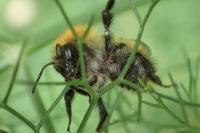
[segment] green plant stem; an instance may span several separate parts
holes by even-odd
[[[194,101],[197,102],[198,100],[198,86],[199,76],[200,62],[200,58],[198,58],[196,62],[195,68],[195,72],[196,74],[194,80]]]
[[[121,83],[119,82],[121,82],[119,78],[117,79],[111,83],[110,83],[101,89],[99,90],[98,94],[98,98],[99,98],[107,92],[117,85]]]
[[[83,82],[85,88],[87,88],[87,90],[91,93],[89,94],[93,97],[97,97],[97,94],[95,90],[93,90],[95,89],[91,87],[87,82]]]
[[[42,126],[43,124],[49,116],[50,114],[59,102],[60,102],[61,98],[63,98],[65,94],[66,90],[69,86],[70,85],[66,85],[66,86],[61,93],[56,99],[54,102],[44,115],[43,117],[38,124],[36,129],[39,130]]]
[[[188,98],[190,100],[191,100],[190,97],[189,93],[183,83],[180,83],[180,85],[183,90],[185,94]]]
[[[130,116],[123,117],[123,119],[116,120],[108,124],[110,125],[107,126],[111,126],[119,123],[126,122],[133,122],[134,121],[133,117],[134,118],[136,114],[135,113],[132,115],[128,115]]]
[[[79,58],[81,66],[81,74],[82,80],[86,81],[87,79],[86,71],[86,67],[85,63],[84,54],[83,46],[84,44],[85,46],[84,41],[90,30],[94,20],[94,16],[92,16],[89,22],[86,30],[83,35],[80,39],[76,38],[78,42],[78,48]]]
[[[14,116],[21,120],[22,121],[34,131],[35,131],[35,125],[32,124],[29,120],[19,113],[7,105],[6,104],[2,104],[0,107],[4,109],[10,113]]]
[[[162,99],[158,96],[153,95],[153,93],[150,93],[153,98],[161,105],[161,109],[162,108],[176,120],[180,122],[182,124],[186,123],[180,118],[172,111],[166,106]],[[152,88],[148,88],[152,90],[154,89]]]
[[[142,95],[139,89],[136,89],[137,94],[138,98],[138,110],[137,114],[138,112],[137,117],[137,122],[140,122],[142,114]]]
[[[45,112],[45,107],[44,102],[43,102],[41,97],[38,91],[35,92],[35,98],[32,94],[31,92],[30,94],[30,90],[27,90],[29,95],[30,95],[31,98],[33,98],[32,101],[34,104],[40,117],[44,117],[42,116],[44,115],[46,111]],[[53,123],[49,117],[48,117],[45,123],[44,128],[45,129],[47,133],[55,133],[56,131],[54,126]],[[25,68],[26,76],[28,79],[33,81],[33,79],[29,68],[27,64],[26,63]]]
[[[175,102],[180,104],[182,101],[183,104],[191,107],[196,107],[200,108],[200,104],[199,103],[195,103],[183,100],[181,101],[179,99],[165,95],[161,93],[154,90],[153,91],[154,93],[159,96],[165,99]]]
[[[182,102],[183,100],[181,95],[178,89],[178,87],[175,82],[174,79],[173,79],[171,74],[169,74],[169,79],[170,77],[171,82],[174,86],[174,89],[180,101],[180,105],[183,115],[185,121],[188,126],[189,124],[189,122],[186,110],[184,104]]]
[[[77,39],[79,38],[70,20],[62,5],[59,0],[54,0],[59,9],[62,14],[62,15],[70,29],[74,37]]]
[[[39,132],[40,129],[46,120],[49,116],[50,114],[60,101],[64,96],[66,91],[67,91],[67,87],[68,89],[70,86],[74,86],[78,85],[76,86],[82,85],[82,82],[78,81],[79,80],[75,80],[70,82],[65,86],[65,87],[58,97],[56,99],[51,106],[46,112],[43,117],[37,125],[36,130]]]
[[[79,127],[76,133],[82,133],[87,121],[88,121],[90,114],[91,116],[92,111],[96,104],[98,99],[94,98],[93,98],[86,113],[85,112],[84,118],[83,118]]]
[[[122,123],[121,124],[123,128],[125,133],[130,133],[131,131],[127,123],[129,121],[121,121]],[[126,117],[126,114],[124,114],[122,108],[119,108],[116,110],[120,118],[122,118]]]
[[[172,111],[163,103],[162,99],[159,98],[161,104],[164,110],[168,113],[174,118],[181,123],[184,124],[185,122],[180,118]]]
[[[58,82],[50,81],[42,82],[42,81],[38,83],[38,85],[51,86],[53,85],[58,86],[62,86],[66,85],[66,82]],[[32,86],[35,82],[33,81],[19,80],[21,81],[16,81],[17,84],[28,85]]]
[[[142,104],[142,95],[139,87],[133,83],[127,80],[123,80],[122,83],[126,85],[127,85],[133,89],[135,89],[137,93],[138,99],[138,112],[136,113],[138,113],[137,117],[137,121],[139,122],[141,118]]]
[[[4,103],[7,104],[7,102],[13,88],[13,86],[15,82],[17,73],[18,73],[19,68],[22,57],[25,49],[26,43],[27,45],[27,40],[25,40],[22,45],[22,47],[20,51],[20,53],[18,57],[17,62],[15,66],[14,71],[12,75],[12,77],[9,85],[8,90],[3,100]]]
[[[136,41],[134,45],[134,48],[133,48],[131,53],[126,63],[126,64],[123,69],[119,76],[119,78],[123,78],[126,74],[128,70],[129,69],[131,64],[133,63],[135,59],[135,55],[140,44],[141,40],[144,30],[146,24],[153,10],[156,5],[160,0],[155,0],[157,1],[153,2],[151,6],[150,6],[148,11],[139,29],[139,30]]]
[[[123,94],[123,90],[122,92],[121,90],[117,96],[117,98],[116,98],[114,103],[111,108],[111,110],[108,117],[106,121],[106,125],[105,123],[103,127],[100,131],[100,133],[107,130],[108,130],[108,126],[110,122],[110,120],[112,116],[114,111],[119,103],[119,101],[120,101]],[[107,132],[108,132],[109,131],[107,131]]]
[[[135,0],[129,0],[130,3],[136,17],[138,22],[140,25],[141,27],[143,20],[143,19],[138,10],[135,3]]]
[[[159,104],[151,103],[147,101],[143,101],[141,102],[149,106],[157,108],[162,108]]]
[[[84,56],[83,45],[83,40],[81,39],[76,40],[78,41],[78,46],[77,44],[78,48],[79,58],[80,62],[81,72],[81,76],[83,81],[86,81],[87,76],[86,75],[86,69]]]
[[[189,87],[189,92],[188,92],[190,97],[192,97],[193,85],[193,79],[192,68],[191,61],[188,57],[187,65],[188,65],[189,79],[189,84],[188,89]]]

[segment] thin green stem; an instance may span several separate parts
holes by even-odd
[[[56,99],[51,106],[46,112],[43,117],[37,125],[36,129],[38,132],[46,120],[49,116],[50,114],[54,109],[60,101],[64,96],[66,91],[67,91],[67,87],[68,88],[71,86],[82,85],[82,82],[77,81],[79,80],[76,80],[69,82],[65,87],[58,97]]]
[[[118,85],[118,83],[119,85],[121,81],[119,80],[121,79],[116,79],[116,80],[111,83],[110,83],[101,89],[99,90],[98,94],[98,98],[99,98],[103,95],[114,87]]]
[[[70,85],[66,85],[66,86],[60,94],[56,99],[51,106],[44,115],[38,124],[36,129],[39,131],[39,130],[42,126],[46,120],[49,116],[50,114],[60,101],[62,97],[63,98],[64,97],[66,90],[69,86]]]
[[[157,104],[146,101],[143,101],[141,102],[149,106],[157,108],[163,108],[159,105],[161,104]]]
[[[22,121],[34,131],[35,131],[35,125],[32,124],[29,120],[19,113],[7,105],[5,104],[4,104],[0,107],[4,109],[10,113],[14,116],[21,120]]]
[[[185,105],[192,107],[196,107],[200,108],[200,104],[199,103],[195,103],[183,100],[180,101],[179,99],[165,95],[161,93],[154,90],[153,89],[153,93],[157,95],[158,95],[158,96],[171,101],[175,102],[180,104],[181,102]]]
[[[86,113],[85,112],[84,118],[83,118],[79,127],[76,133],[82,133],[87,121],[88,121],[89,118],[92,112],[92,111],[94,108],[96,104],[98,99],[94,98],[93,98]]]
[[[48,81],[42,82],[42,81],[38,83],[38,85],[49,86],[55,85],[56,86],[62,86],[66,85],[66,82],[60,82]],[[34,81],[20,80],[21,81],[16,81],[17,84],[27,85],[32,86],[35,82]]]
[[[134,45],[134,48],[133,48],[131,53],[126,63],[126,64],[123,69],[120,75],[119,74],[119,78],[123,78],[126,74],[128,70],[129,69],[131,64],[133,63],[135,59],[135,55],[140,44],[141,40],[144,30],[146,24],[153,10],[156,5],[160,0],[155,0],[157,1],[153,2],[148,11],[139,29],[139,30],[136,41]]]
[[[94,22],[94,18],[95,18],[93,14],[89,22],[88,23],[87,29],[86,30],[81,38],[83,40],[83,42],[89,33],[92,26]]]
[[[130,122],[128,121],[122,121],[121,125],[123,128],[125,133],[130,133],[131,131],[129,127],[127,122]],[[126,116],[125,112],[124,114],[122,108],[119,108],[116,110],[120,118],[122,118],[126,117]]]
[[[189,93],[183,83],[180,83],[180,85],[183,90],[185,94],[188,98],[190,100],[191,100],[190,97]]]
[[[32,100],[35,106],[40,117],[44,117],[42,116],[44,115],[46,111],[44,103],[42,100],[42,99],[38,91],[35,92],[36,94],[34,98],[31,93],[30,94],[30,90],[27,90],[31,98],[32,97],[33,99]],[[55,133],[56,131],[54,126],[52,120],[48,117],[46,121],[44,126],[46,131],[46,132],[51,133]],[[29,68],[27,64],[26,63],[25,68],[26,76],[28,79],[33,81],[33,79]]]
[[[8,90],[3,100],[4,103],[7,104],[8,99],[12,91],[14,83],[15,83],[16,78],[19,68],[22,57],[25,49],[26,48],[27,40],[24,40],[23,44],[22,45],[22,49],[21,47],[20,53],[18,57],[17,62],[14,69],[11,80],[9,85]]]
[[[78,47],[79,58],[81,70],[81,76],[84,81],[86,81],[87,76],[86,73],[86,69],[84,56],[83,45],[83,40],[79,39],[77,40],[78,42],[77,48]]]
[[[74,37],[77,39],[79,38],[70,20],[62,5],[59,0],[54,0],[59,9],[62,14],[62,15],[70,29]]]
[[[183,124],[185,123],[182,119],[178,117],[175,113],[168,108],[163,101],[158,95],[156,96],[152,94],[154,93],[150,93],[153,98],[161,105],[161,109],[162,108],[176,120]],[[153,90],[153,88],[149,88],[147,89]]]
[[[85,88],[87,88],[87,90],[91,93],[89,94],[93,97],[97,97],[97,94],[95,90],[93,90],[95,89],[91,87],[87,82],[83,82]]]
[[[160,103],[161,103],[164,110],[168,113],[174,118],[181,123],[184,124],[185,122],[180,118],[171,110],[163,103],[162,99],[159,98]]]
[[[138,112],[137,117],[137,122],[140,122],[142,114],[142,95],[139,89],[136,89],[137,94],[138,98],[138,110],[137,114]]]
[[[109,125],[109,127],[119,123],[128,122],[132,122],[135,120],[133,119],[136,115],[136,113],[133,114],[122,118],[123,119],[116,120],[110,123],[109,123],[108,127]]]
[[[103,124],[107,126],[103,126],[103,127],[100,131],[100,133],[104,131],[106,131],[106,128],[107,130],[109,126],[108,126],[110,122],[110,120],[112,116],[114,111],[119,103],[120,100],[122,95],[123,95],[123,91],[120,91],[118,95],[117,94],[117,98],[116,98],[114,103],[111,108],[111,110],[108,117],[106,121],[107,121],[106,124]]]
[[[138,10],[136,6],[136,4],[135,0],[129,0],[130,3],[136,17],[138,22],[140,25],[141,27],[143,20],[143,19]]]
[[[139,122],[141,118],[142,104],[142,95],[140,90],[141,90],[138,86],[131,82],[127,80],[123,80],[122,83],[129,86],[130,87],[134,90],[135,89],[137,93],[138,99],[138,112],[136,113],[138,113],[137,117],[137,121]]]
[[[200,62],[200,58],[198,58],[196,62],[195,68],[195,72],[194,85],[194,101],[197,102],[198,100],[198,88],[199,74]]]
[[[178,87],[175,82],[174,79],[173,79],[171,74],[169,74],[169,79],[170,77],[171,82],[174,86],[174,89],[180,101],[180,104],[184,119],[187,125],[189,125],[189,122],[186,110],[184,105],[182,101],[183,101],[182,97],[178,89]]]
[[[87,76],[86,73],[86,68],[84,56],[84,49],[83,51],[84,40],[87,36],[92,26],[94,20],[94,16],[92,16],[89,22],[86,30],[83,35],[79,40],[78,38],[78,46],[79,58],[81,66],[81,75],[83,80],[86,81]]]
[[[193,80],[192,67],[191,61],[188,57],[187,66],[188,66],[189,80],[189,84],[188,89],[189,87],[189,93],[190,97],[192,97],[192,93],[193,89],[192,90],[193,86]]]

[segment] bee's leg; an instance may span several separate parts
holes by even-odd
[[[100,117],[100,121],[96,129],[97,132],[100,131],[100,130],[102,127],[108,115],[108,113],[107,112],[104,104],[102,99],[101,97],[98,101],[98,105]]]
[[[74,89],[72,89],[74,88],[70,89],[65,93],[65,97],[64,97],[66,109],[69,119],[67,130],[68,131],[70,132],[70,128],[72,116],[72,113],[71,106],[74,95]]]
[[[112,48],[111,36],[109,28],[112,20],[112,13],[110,11],[112,8],[114,4],[115,0],[108,0],[106,7],[103,11],[102,14],[104,27],[105,29],[104,35],[105,39],[105,49],[108,54]]]
[[[156,71],[152,63],[148,60],[142,55],[138,53],[135,55],[137,56],[136,60],[137,58],[136,62],[137,60],[136,64],[140,64],[140,66],[138,66],[138,71],[140,67],[140,75],[144,75],[145,74],[147,79],[151,81],[156,84],[166,88],[172,86],[170,85],[164,85],[160,79],[155,73]],[[142,67],[143,69],[143,70],[141,69]],[[143,71],[145,72],[142,72]]]
[[[153,82],[156,84],[161,86],[165,88],[168,88],[174,85],[167,85],[163,84],[159,77],[153,73],[149,75],[148,74],[148,78]]]
[[[89,102],[91,102],[91,96],[88,92],[78,88],[76,90],[78,93],[89,97]]]

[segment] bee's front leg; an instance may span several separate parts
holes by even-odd
[[[86,91],[82,89],[77,88],[76,91],[77,92],[80,94],[85,95],[83,96],[88,96],[89,98],[89,102],[91,102],[91,95]]]
[[[64,97],[66,109],[69,119],[67,130],[69,132],[70,132],[70,128],[72,116],[72,113],[71,106],[74,95],[75,91],[74,93],[74,88],[71,88],[65,93],[65,97]]]

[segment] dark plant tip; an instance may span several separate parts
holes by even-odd
[[[177,86],[175,85],[177,84],[166,85],[162,84],[161,86],[165,88],[169,88]]]
[[[67,131],[69,133],[71,133],[70,128],[68,126]]]
[[[39,82],[35,82],[35,83],[32,89],[32,94],[35,94],[36,87],[38,83]]]
[[[32,92],[33,95],[35,93],[35,89],[33,89]]]

